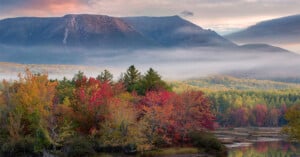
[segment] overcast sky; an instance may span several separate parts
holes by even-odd
[[[160,16],[179,15],[202,27],[212,29],[222,34],[241,29],[258,22],[262,20],[270,19],[285,16],[296,14],[300,14],[300,0],[0,0],[0,19],[19,16],[63,16],[64,14],[77,13],[103,14],[113,16]]]

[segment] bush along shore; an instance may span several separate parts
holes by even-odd
[[[88,139],[83,137],[79,137],[71,139],[67,144],[60,148],[53,149],[49,148],[39,152],[34,151],[34,144],[33,140],[29,140],[19,141],[10,145],[6,145],[2,147],[2,152],[1,156],[5,157],[9,156],[14,157],[41,157],[39,156],[48,157],[86,157],[90,156],[94,157],[103,156],[128,156],[151,157],[157,156],[178,155],[189,155],[200,156],[198,155],[207,156],[226,157],[228,152],[226,147],[218,140],[211,134],[206,132],[191,132],[191,143],[182,147],[178,146],[170,146],[166,147],[154,148],[148,150],[140,151],[137,148],[138,146],[134,144],[130,144],[123,146],[119,145],[119,146],[102,145],[97,142],[93,139]]]
[[[0,96],[0,135],[1,157],[34,157],[44,156],[71,157],[98,156],[102,153],[120,153],[132,155],[146,155],[157,154],[160,149],[180,147],[184,149],[183,154],[190,151],[211,154],[215,156],[226,156],[227,152],[225,147],[209,132],[213,129],[215,117],[211,110],[211,103],[202,91],[186,91],[179,94],[172,91],[171,87],[166,84],[158,73],[151,68],[143,75],[131,65],[121,78],[117,81],[112,81],[112,74],[106,70],[100,74],[97,78],[87,77],[81,72],[75,75],[73,79],[49,80],[47,74],[34,74],[27,70],[24,75],[19,75],[19,80],[13,82],[4,80],[1,85]]]

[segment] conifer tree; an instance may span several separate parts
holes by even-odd
[[[97,76],[97,80],[102,81],[100,82],[105,82],[112,83],[113,77],[113,76],[109,71],[105,69],[102,73],[101,71],[101,74]]]
[[[136,69],[134,65],[131,65],[127,70],[125,74],[124,75],[124,84],[127,89],[128,92],[136,91],[138,87],[138,82],[140,81],[141,77],[141,73]]]

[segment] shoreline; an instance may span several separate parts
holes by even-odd
[[[281,131],[282,127],[269,127],[271,128],[265,127],[248,127],[243,128],[242,127],[238,128],[220,128],[212,132],[214,133],[214,134],[221,142],[223,144],[229,149],[239,147],[250,147],[253,143],[258,142],[264,142],[283,141],[287,141],[287,135],[283,134]]]

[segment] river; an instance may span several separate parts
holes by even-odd
[[[229,150],[229,154],[228,157],[300,157],[300,145],[299,143],[295,143],[282,141],[271,141],[267,142],[255,142],[249,145],[246,143],[239,145],[232,146]]]

